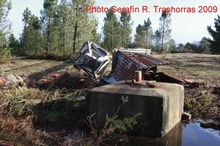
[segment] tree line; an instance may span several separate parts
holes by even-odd
[[[143,24],[137,24],[133,41],[131,36],[132,32],[132,24],[131,13],[121,12],[119,17],[110,9],[106,14],[104,21],[104,25],[102,28],[102,36],[97,31],[98,21],[92,13],[85,12],[85,5],[92,5],[96,2],[93,0],[61,0],[58,4],[58,0],[44,0],[43,8],[40,12],[40,16],[35,16],[27,7],[23,12],[22,18],[23,26],[23,30],[18,39],[15,38],[13,33],[10,33],[11,25],[10,21],[7,18],[9,12],[13,4],[8,0],[1,0],[0,5],[0,54],[6,55],[11,53],[16,54],[32,56],[45,56],[68,57],[78,51],[83,43],[88,40],[93,41],[100,45],[107,50],[111,51],[115,48],[123,47],[128,48],[146,48],[158,52],[186,52],[209,53],[220,53],[220,17],[218,16],[214,21],[215,30],[211,26],[207,26],[207,30],[214,39],[211,39],[204,37],[198,42],[182,44],[176,44],[175,40],[171,38],[172,29],[170,28],[171,20],[171,13],[162,12],[160,19],[159,28],[153,31],[150,18],[143,21]]]
[[[43,8],[40,12],[40,17],[35,16],[27,7],[22,14],[23,30],[19,39],[16,39],[13,34],[10,34],[8,39],[9,47],[13,49],[13,53],[18,53],[23,55],[36,56],[40,55],[57,56],[67,56],[71,54],[76,53],[84,42],[88,40],[99,42],[101,36],[96,32],[98,23],[94,16],[88,13],[87,14],[83,8],[87,5],[95,4],[93,0],[87,0],[83,1],[77,0],[72,1],[66,0],[61,0],[59,4],[57,0],[44,0]]]

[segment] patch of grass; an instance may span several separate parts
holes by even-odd
[[[104,124],[105,125],[101,127],[97,125],[96,121],[93,119],[92,119],[95,114],[89,116],[87,121],[85,121],[91,130],[91,136],[87,139],[85,139],[79,143],[83,143],[83,145],[116,145],[120,143],[120,139],[122,139],[124,138],[121,138],[121,134],[127,132],[132,129],[137,123],[137,117],[141,115],[141,113],[139,113],[136,114],[132,117],[128,117],[121,119],[118,118],[118,114],[122,106],[127,102],[128,102],[128,96],[126,97],[122,96],[122,103],[118,108],[114,115],[110,117],[106,113],[106,119]]]
[[[1,48],[0,51],[0,63],[6,63],[10,61],[11,59],[11,52],[9,48]]]
[[[86,112],[85,108],[81,108],[80,105],[85,99],[84,95],[85,95],[87,91],[86,89],[80,90],[74,90],[70,91],[63,89],[64,90],[46,91],[40,91],[39,89],[29,88],[17,88],[17,89],[0,92],[0,137],[15,144],[20,141],[21,135],[30,132],[31,136],[28,134],[22,136],[23,141],[24,145],[34,145],[32,144],[26,144],[31,141],[34,143],[37,141],[41,141],[41,144],[46,144],[43,139],[48,139],[41,136],[45,134],[45,132],[39,136],[32,133],[38,129],[44,128],[42,129],[47,130],[52,129],[54,130],[65,129],[72,129],[82,117],[86,118]],[[9,137],[6,135],[12,135]],[[49,133],[46,134],[50,135]]]
[[[42,60],[24,59],[12,59],[11,62],[12,63],[0,64],[0,73],[3,74],[14,74],[23,75],[30,76],[28,75],[34,76],[35,74],[40,76],[41,78],[51,73],[61,72],[66,71],[69,69],[72,69],[73,65],[72,63],[62,61],[46,60]]]
[[[206,106],[211,104],[212,100],[212,93],[210,91],[206,91],[208,92],[204,93],[204,95],[202,95],[202,100],[204,105]]]
[[[188,110],[192,109],[192,106],[191,99],[186,97],[184,99],[184,110]]]
[[[4,92],[0,94],[1,100],[0,100],[1,105],[0,106],[2,110],[3,110],[5,114],[11,116],[15,118],[20,118],[25,117],[32,114],[32,109],[33,105],[37,102],[41,102],[41,100],[44,95],[44,93],[37,89],[32,89],[34,88],[29,89],[24,87],[24,88],[19,87],[19,88],[11,90],[7,91],[9,92]]]
[[[169,64],[170,65],[166,65],[158,66],[158,71],[166,72],[167,73],[173,75],[182,79],[189,79],[193,80],[197,82],[204,82],[209,84],[210,86],[212,83],[216,84],[220,84],[220,79],[219,81],[220,76],[219,72],[220,64],[220,55],[201,54],[191,53],[178,53],[176,54],[164,54],[154,56],[156,57]]]

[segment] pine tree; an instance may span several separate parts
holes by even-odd
[[[12,51],[12,53],[16,53],[14,54],[20,53],[20,43],[14,36],[12,32],[9,36],[9,47]]]
[[[144,24],[142,25],[139,24],[136,28],[135,42],[136,46],[136,47],[149,48],[147,49],[151,48],[152,44],[152,36],[153,34],[151,25],[151,21],[148,17],[147,21],[144,20]]]
[[[87,5],[93,4],[93,0],[87,0],[83,1],[77,0],[71,1],[65,0],[61,0],[58,5],[57,0],[44,0],[43,9],[41,13],[40,19],[31,14],[30,10],[26,9],[23,14],[24,29],[20,39],[22,45],[23,51],[30,56],[30,52],[35,54],[38,53],[39,55],[45,53],[45,55],[49,55],[54,57],[59,56],[57,57],[69,55],[73,52],[75,52],[79,50],[82,44],[86,41],[94,39],[96,37],[98,38],[96,31],[97,22],[91,14],[85,12],[83,8]],[[44,52],[41,50],[44,49]]]
[[[21,46],[22,50],[21,49],[21,54],[27,54],[28,51],[31,47],[32,49],[32,42],[30,40],[31,36],[32,37],[29,30],[30,30],[30,23],[32,15],[30,10],[27,8],[26,8],[23,13],[23,17],[22,20],[24,24],[24,28],[20,37]]]
[[[199,45],[199,53],[209,53],[210,51],[210,44],[207,38],[205,37],[204,37],[200,40]]]
[[[117,19],[117,17],[113,11],[112,9],[108,9],[110,10],[106,13],[106,17],[104,19],[105,22],[103,28],[104,40],[103,44],[104,42],[104,48],[105,48],[111,51],[112,50],[115,48],[121,47],[120,46],[120,32],[119,34],[120,30],[120,24]]]
[[[127,47],[131,42],[131,37],[130,37],[132,30],[130,20],[131,22],[131,17],[130,13],[125,12],[121,12],[120,20],[121,24],[121,32],[120,30],[121,34],[121,38],[120,36],[121,40],[121,46],[123,47]]]
[[[98,23],[97,19],[95,22],[95,26],[92,31],[91,33],[92,37],[91,40],[97,44],[101,45],[101,36],[97,31]]]
[[[10,21],[7,18],[9,12],[11,8],[11,2],[7,0],[1,0],[0,3],[0,49],[6,47],[7,45],[7,40],[6,38],[10,31],[11,25]]]
[[[171,34],[172,29],[170,29],[171,20],[170,16],[171,18],[171,13],[169,13],[165,11],[163,11],[159,20],[160,20],[160,26],[159,30],[161,34],[161,53],[163,52],[164,48],[164,44],[165,44],[170,40]]]
[[[135,41],[135,46],[138,47],[144,48],[145,46],[145,40],[143,30],[143,26],[139,24],[136,28]]]
[[[41,21],[43,25],[44,29],[43,27],[45,37],[46,45],[45,43],[46,51],[45,53],[48,54],[50,50],[52,50],[53,43],[55,43],[55,41],[53,39],[53,33],[55,30],[52,26],[54,16],[55,12],[55,9],[57,5],[57,0],[44,0],[43,8],[44,8],[41,12]]]
[[[31,20],[31,30],[33,37],[33,41],[32,41],[34,45],[33,44],[33,49],[35,49],[34,53],[36,54],[39,53],[39,50],[41,47],[42,38],[40,30],[41,30],[41,24],[39,18],[37,16],[33,16]]]
[[[146,44],[145,46],[147,47],[145,48],[149,48],[147,49],[151,48],[152,44],[152,36],[153,34],[151,25],[151,21],[148,17],[147,21],[144,21],[143,29],[144,33],[144,36]]]
[[[157,30],[154,32],[153,39],[155,43],[155,50],[159,52],[161,39],[161,34],[159,30]]]
[[[171,52],[176,50],[176,43],[174,39],[170,39],[168,42],[168,45],[167,52]]]
[[[41,53],[39,51],[39,49],[43,48],[42,43],[41,24],[39,19],[36,15],[35,17],[28,8],[26,8],[23,13],[23,16],[22,20],[24,23],[24,28],[20,39],[22,51],[21,49],[21,53],[28,55]]]
[[[217,18],[214,19],[214,24],[215,30],[213,30],[211,26],[208,26],[207,29],[210,35],[212,36],[213,40],[209,39],[208,40],[210,43],[211,50],[210,51],[215,54],[220,54],[220,17],[218,14]]]
[[[94,1],[92,0],[83,0],[85,1],[77,0],[72,1],[72,20],[73,28],[72,26],[73,32],[73,53],[74,53],[79,50],[84,42],[93,39],[93,33],[95,33],[94,29],[96,29],[96,24],[97,22],[92,14],[85,11],[87,10],[83,9],[88,5],[94,5]]]
[[[60,24],[58,29],[59,31],[59,48],[63,49],[62,50],[63,55],[69,52],[71,52],[72,48],[72,31],[69,30],[72,30],[71,25],[71,8],[70,4],[72,4],[66,0],[61,0],[61,2],[59,6],[59,8],[57,12],[58,19],[60,20]]]

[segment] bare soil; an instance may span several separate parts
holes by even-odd
[[[74,89],[69,90],[58,88],[49,88],[46,81],[51,81],[51,77],[55,74],[61,75],[66,72],[73,73],[77,72],[74,68],[72,62],[45,60],[31,60],[23,58],[16,58],[7,64],[0,64],[0,76],[11,74],[18,74],[29,84],[18,89],[0,89],[0,145],[10,146],[15,145],[25,146],[28,145],[37,145],[41,146],[52,145],[78,145],[79,143],[88,131],[88,128],[86,124],[82,119],[86,119],[88,115],[84,98],[86,91],[79,85]],[[191,54],[185,53],[183,54],[171,54],[153,55],[156,57],[164,61],[165,65],[159,66],[157,70],[167,73],[184,80],[185,79],[192,81],[195,84],[185,85],[185,103],[184,110],[192,114],[193,118],[206,118],[215,120],[220,122],[220,55],[196,54]],[[14,110],[18,108],[18,112]]]

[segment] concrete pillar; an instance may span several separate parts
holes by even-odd
[[[182,85],[167,83],[159,83],[159,87],[151,88],[146,85],[133,85],[127,84],[123,81],[117,83],[93,88],[86,98],[89,109],[90,115],[96,113],[95,117],[94,117],[99,125],[104,125],[106,114],[108,114],[110,118],[117,110],[119,106],[122,102],[121,98],[128,96],[128,102],[123,105],[120,110],[118,114],[118,118],[120,119],[128,117],[132,117],[138,113],[143,114],[137,118],[138,123],[131,132],[139,135],[155,137],[159,137],[163,136],[168,132],[181,120],[181,116],[183,112],[184,98],[184,89]]]

